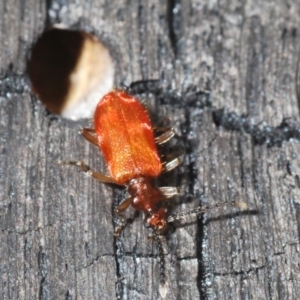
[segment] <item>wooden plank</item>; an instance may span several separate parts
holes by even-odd
[[[72,167],[57,167],[57,160],[81,159],[97,170],[104,171],[105,165],[98,150],[84,141],[78,134],[78,129],[91,124],[90,120],[72,122],[49,114],[30,92],[26,71],[26,58],[32,44],[45,25],[61,21],[68,27],[93,32],[107,44],[115,61],[116,71],[115,82],[118,86],[139,80],[160,79],[161,90],[154,94],[139,95],[146,103],[155,123],[167,118],[178,133],[166,155],[184,150],[184,163],[175,171],[162,177],[159,185],[179,185],[183,194],[170,202],[171,213],[192,209],[200,204],[231,200],[245,201],[250,206],[246,212],[233,208],[222,208],[206,213],[197,220],[192,219],[175,223],[176,230],[163,241],[166,257],[166,299],[297,299],[300,292],[299,232],[300,216],[299,170],[300,162],[298,93],[297,81],[300,7],[296,2],[288,4],[266,1],[262,3],[230,1],[201,3],[195,0],[160,2],[155,0],[135,2],[79,1],[49,2],[47,6],[40,1],[3,1],[0,5],[1,26],[0,45],[0,136],[1,140],[0,161],[0,299],[161,299],[160,291],[157,249],[154,243],[148,241],[149,230],[144,228],[141,216],[126,228],[119,238],[114,238],[114,209],[125,196],[125,190],[98,183]],[[201,89],[210,91],[208,96],[200,93]]]

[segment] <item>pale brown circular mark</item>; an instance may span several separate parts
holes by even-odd
[[[99,99],[113,88],[114,68],[112,60],[108,50],[95,36],[81,31],[53,28],[43,33],[32,48],[31,57],[28,63],[28,71],[32,86],[32,90],[52,113],[63,115],[61,116],[72,119],[88,118],[92,117]]]

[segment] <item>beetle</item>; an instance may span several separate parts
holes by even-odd
[[[169,129],[159,136],[154,138],[154,130],[147,112],[144,106],[134,97],[122,90],[113,90],[104,96],[99,102],[94,115],[94,128],[85,128],[81,130],[82,136],[89,142],[99,147],[101,150],[108,167],[109,175],[105,175],[91,170],[87,165],[80,161],[69,161],[62,164],[75,165],[81,168],[85,173],[101,182],[126,186],[129,196],[117,207],[117,212],[122,219],[121,226],[115,229],[115,234],[117,237],[126,224],[126,219],[122,214],[128,207],[132,206],[135,210],[142,211],[145,215],[145,223],[148,227],[152,228],[154,233],[153,237],[157,241],[160,261],[160,282],[164,284],[164,258],[162,246],[159,235],[164,232],[167,227],[168,223],[184,218],[192,214],[200,214],[210,209],[223,206],[235,206],[238,204],[234,201],[217,203],[212,206],[200,206],[193,210],[174,215],[167,216],[167,210],[164,205],[164,200],[171,198],[179,193],[178,187],[155,187],[153,183],[154,178],[156,178],[164,172],[170,171],[177,167],[181,162],[181,158],[176,158],[167,163],[163,163],[160,158],[158,153],[157,146],[168,142],[175,134],[174,128]]]
[[[169,129],[157,138],[154,137],[153,127],[145,107],[134,97],[122,90],[113,90],[104,96],[98,104],[94,116],[94,129],[90,128],[85,128],[81,130],[82,136],[89,142],[100,147],[108,167],[109,176],[90,170],[88,166],[79,161],[69,161],[64,164],[76,165],[80,167],[85,173],[101,182],[117,184],[125,186],[130,196],[121,203],[117,208],[117,212],[124,219],[126,218],[121,214],[130,206],[139,211],[142,211],[145,215],[145,223],[159,232],[163,232],[167,226],[167,209],[162,205],[163,201],[178,194],[180,190],[176,187],[162,187],[158,188],[153,185],[153,179],[165,172],[169,171],[177,167],[181,162],[180,158],[176,158],[167,163],[162,163],[158,153],[157,146],[167,142],[175,135],[174,129]],[[117,236],[125,224],[124,220],[122,226],[114,231]]]

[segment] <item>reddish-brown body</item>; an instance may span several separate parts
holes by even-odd
[[[162,171],[162,164],[158,154],[153,132],[153,128],[146,110],[138,100],[123,91],[112,91],[103,97],[97,106],[94,118],[95,131],[97,136],[98,142],[108,166],[109,173],[113,181],[118,184],[126,185],[131,196],[130,204],[133,208],[144,212],[147,217],[147,222],[158,230],[162,230],[166,224],[166,209],[159,206],[160,202],[165,198],[161,191],[152,185],[151,179],[160,175]]]
[[[70,165],[75,165],[90,176],[102,182],[109,183],[114,183],[126,186],[130,197],[126,199],[119,205],[118,210],[119,215],[131,205],[135,209],[144,212],[146,216],[146,223],[154,229],[154,237],[158,244],[158,248],[160,260],[160,280],[163,284],[165,280],[164,269],[164,256],[161,242],[158,234],[166,228],[167,224],[193,214],[198,215],[213,207],[200,207],[187,212],[167,217],[167,209],[162,205],[162,201],[172,197],[178,194],[178,189],[174,187],[163,187],[157,188],[153,186],[152,180],[163,172],[172,170],[180,164],[180,158],[176,158],[162,165],[156,146],[164,143],[168,141],[173,137],[175,133],[173,129],[169,129],[158,137],[154,139],[153,129],[148,115],[144,107],[133,97],[122,91],[112,91],[102,98],[97,107],[94,118],[95,129],[88,128],[84,128],[81,133],[85,139],[95,145],[99,146],[107,163],[110,176],[105,175],[91,170],[87,165],[80,161],[71,161],[64,163]],[[120,227],[116,228],[115,235],[119,235],[126,223],[126,219],[122,214],[122,223]],[[227,202],[222,203],[217,203],[214,207],[227,206]],[[231,201],[230,205],[236,205],[235,201]]]

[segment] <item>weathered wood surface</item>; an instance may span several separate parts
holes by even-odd
[[[29,91],[29,84],[25,74],[26,58],[32,43],[47,25],[60,21],[69,26],[93,32],[104,40],[110,48],[116,63],[116,85],[143,79],[160,79],[163,87],[162,97],[143,96],[157,122],[167,116],[179,136],[172,143],[185,151],[184,164],[174,172],[162,179],[163,184],[180,185],[183,194],[172,202],[173,211],[183,211],[203,203],[211,203],[233,199],[247,202],[250,210],[241,212],[233,208],[221,209],[209,212],[197,221],[189,220],[168,237],[165,244],[167,284],[167,299],[298,299],[300,294],[299,230],[300,226],[300,170],[299,117],[297,75],[299,52],[299,34],[300,6],[298,2],[262,1],[128,1],[63,1],[18,1],[2,0],[0,4],[1,27],[0,36],[0,75],[0,136],[1,140],[0,179],[0,299],[161,299],[158,286],[157,247],[147,240],[148,230],[143,227],[141,216],[123,232],[120,238],[114,239],[113,211],[118,201],[124,198],[124,191],[94,181],[77,170],[57,167],[57,160],[81,159],[98,170],[106,170],[98,151],[78,136],[78,128],[88,125],[88,121],[74,123],[50,115]],[[202,97],[196,95],[195,88],[210,90],[210,102],[201,106]],[[182,94],[177,97],[171,96],[173,90]]]

